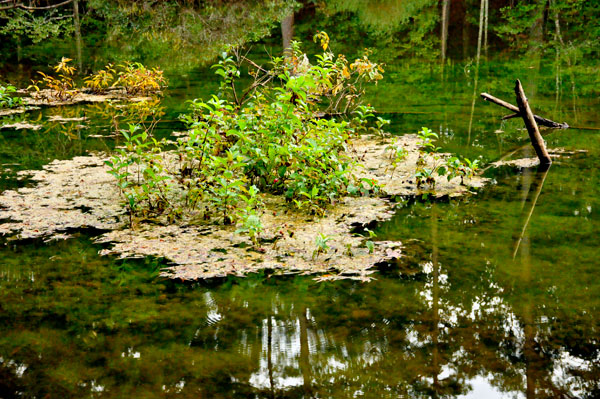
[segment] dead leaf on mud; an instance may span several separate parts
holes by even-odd
[[[193,280],[231,275],[242,276],[265,269],[286,273],[318,274],[320,281],[343,279],[370,280],[376,264],[403,256],[401,242],[376,242],[371,254],[364,243],[368,239],[354,233],[355,229],[374,221],[385,221],[393,216],[394,208],[388,199],[380,197],[346,197],[328,209],[325,217],[321,218],[291,209],[282,198],[263,193],[262,198],[265,205],[261,219],[264,227],[259,248],[254,248],[246,236],[235,234],[235,226],[224,226],[198,218],[190,217],[179,224],[167,224],[165,220],[138,223],[133,231],[127,227],[122,201],[113,177],[109,175],[102,156],[87,156],[65,161],[55,161],[38,171],[18,172],[29,175],[38,185],[0,193],[0,219],[10,220],[0,225],[0,234],[19,239],[32,238],[63,239],[67,230],[90,227],[107,231],[97,238],[97,242],[110,244],[109,248],[99,252],[103,255],[114,255],[125,258],[151,256],[164,258],[173,265],[163,271],[163,276],[185,280]],[[390,139],[361,138],[353,143],[351,153],[360,159],[363,166],[354,172],[360,177],[374,178],[384,185],[385,192],[390,195],[420,194],[415,184],[409,181],[414,174],[417,138],[413,135],[398,138],[409,151],[409,157],[392,172],[389,168],[390,162],[385,151]],[[469,191],[456,179],[450,182],[440,180],[435,186],[445,194],[460,195]],[[315,239],[320,234],[327,235],[329,249],[323,253],[317,253]],[[485,179],[477,178],[467,183],[471,186],[484,185]]]
[[[33,124],[26,122],[16,122],[16,123],[0,125],[0,129],[14,129],[19,130],[23,129],[38,130],[42,128],[42,126],[41,125]]]
[[[29,111],[34,110],[40,109],[40,107],[34,107],[36,106],[32,107],[24,107],[8,109],[0,109],[0,116],[8,116],[17,114],[21,114]]]
[[[461,181],[458,176],[449,182],[445,176],[435,176],[435,185],[433,191],[429,186],[418,188],[414,177],[417,166],[417,160],[419,156],[418,145],[419,139],[413,134],[392,138],[388,137],[384,138],[368,136],[355,141],[352,146],[355,156],[363,166],[355,172],[358,178],[374,179],[383,185],[383,189],[387,195],[395,196],[400,195],[413,195],[428,192],[437,197],[448,196],[459,196],[468,193],[471,188],[479,188],[485,185],[488,179],[478,176],[465,180],[465,185],[460,185]],[[394,166],[389,149],[390,145],[403,148],[407,151],[406,159]],[[430,163],[434,160],[429,156],[426,161]],[[449,154],[437,154],[443,157]]]
[[[53,116],[49,116],[48,121],[51,122],[75,122],[84,121],[88,119],[85,117],[64,117],[60,115],[51,115]]]
[[[44,89],[37,92],[28,93],[31,97],[23,97],[24,103],[28,105],[43,106],[62,106],[86,103],[95,103],[104,102],[110,100],[124,99],[128,97],[124,89],[115,89],[103,94],[88,93],[81,91],[75,91],[71,97],[62,100],[57,98],[57,94],[55,91],[48,89]]]

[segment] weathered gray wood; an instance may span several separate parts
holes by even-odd
[[[529,136],[535,151],[540,161],[540,165],[548,165],[552,163],[552,161],[548,153],[543,139],[541,135],[533,113],[532,112],[520,81],[517,78],[515,89],[517,103],[519,111],[524,121],[529,134]]]
[[[502,100],[487,93],[481,93],[481,97],[485,100],[494,103],[510,110],[516,113],[520,116],[520,112],[518,107],[514,105]],[[552,128],[558,128],[565,129],[570,126],[566,123],[560,123],[541,117],[537,115],[534,115],[535,121],[540,125]],[[507,116],[503,118],[509,119],[517,116],[510,115],[510,118]]]

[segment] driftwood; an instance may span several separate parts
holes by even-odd
[[[502,117],[502,120],[510,119],[516,117],[521,116],[521,113],[518,107],[505,101],[491,95],[487,93],[481,93],[481,96],[484,100],[492,102],[498,105],[508,109],[514,112],[514,114],[509,115]],[[558,128],[565,129],[570,127],[567,123],[559,123],[542,117],[534,114],[535,121],[540,125],[552,128]]]
[[[552,163],[552,161],[548,153],[543,139],[541,135],[533,113],[532,112],[520,81],[517,79],[515,87],[516,98],[519,110],[528,131],[531,142],[538,157],[541,165],[548,165]]]

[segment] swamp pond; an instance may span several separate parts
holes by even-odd
[[[577,65],[556,65],[553,53],[523,54],[516,59],[492,53],[477,69],[475,61],[451,61],[442,69],[438,63],[402,58],[387,65],[383,80],[367,92],[369,102],[391,122],[388,131],[396,136],[416,132],[425,125],[439,134],[441,150],[479,160],[484,167],[510,153],[512,159],[535,157],[521,119],[499,120],[507,112],[478,98],[481,91],[512,101],[515,78],[521,78],[534,112],[559,122],[568,122],[571,129],[550,131],[545,137],[549,149],[561,151],[548,171],[504,165],[484,171],[493,183],[463,198],[399,198],[393,219],[372,226],[378,240],[402,241],[402,258],[380,267],[368,284],[354,281],[314,282],[314,276],[255,274],[185,284],[157,277],[166,262],[158,258],[122,259],[97,254],[104,246],[92,242],[99,232],[87,229],[69,232],[73,237],[60,241],[28,240],[0,242],[0,398],[126,398],[198,397],[215,398],[383,398],[402,397],[503,398],[600,397],[600,293],[598,247],[600,236],[600,61],[596,58],[578,60]],[[18,177],[18,171],[38,169],[55,159],[69,159],[96,151],[110,151],[115,147],[101,104],[46,108],[4,118],[41,125],[41,129],[0,129],[0,192],[30,185]],[[193,67],[165,66],[169,86],[162,101],[165,113],[155,132],[162,138],[184,127],[176,118],[187,109],[185,101],[217,92],[218,82],[209,66]],[[3,77],[25,86],[35,69],[48,67],[33,60],[24,66],[2,65]],[[310,15],[296,22],[306,43],[320,25]],[[277,28],[262,43],[269,47],[281,39]],[[345,48],[353,48],[356,33],[340,40]],[[53,114],[87,121],[50,121]],[[98,53],[87,68],[105,63]],[[73,48],[68,41],[57,44],[55,51]],[[254,46],[252,52],[260,55],[263,45]]]

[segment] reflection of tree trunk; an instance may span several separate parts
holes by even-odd
[[[463,21],[462,25],[463,59],[465,60],[468,58],[469,54],[469,32],[468,11],[469,7],[465,0],[464,5],[465,8]]]
[[[555,66],[555,73],[556,71],[555,80],[555,111],[556,113],[559,109],[559,103],[561,91],[561,84],[560,61],[560,49],[558,45],[558,43],[556,47]]]
[[[535,390],[535,384],[534,369],[531,365],[535,353],[534,344],[535,346],[533,326],[531,325],[532,321],[525,320],[524,332],[525,338],[524,354],[526,369],[526,399],[536,399]],[[531,307],[528,304],[527,307]],[[532,310],[527,310],[530,312]]]
[[[21,37],[19,36],[16,37],[17,51],[17,61],[19,65],[21,65],[22,57],[22,52]]]
[[[440,366],[439,353],[439,278],[438,249],[438,220],[436,210],[436,205],[432,203],[432,256],[433,278],[432,294],[433,300],[432,306],[433,316],[432,328],[433,356],[433,398],[437,398],[440,390],[439,383]]]
[[[449,20],[450,4],[450,0],[443,0],[442,7],[442,17],[441,40],[441,58],[442,66],[445,62],[447,51],[447,46],[448,30]]]
[[[525,366],[526,388],[526,399],[535,399],[535,378],[534,374],[535,370],[534,364],[536,355],[535,350],[535,332],[533,323],[532,304],[529,297],[526,295],[522,302],[522,314],[524,338],[523,349],[523,355]],[[531,262],[529,237],[523,234],[522,238],[523,242],[521,254],[521,276],[523,285],[527,290],[531,281]]]
[[[82,68],[82,49],[81,28],[79,10],[78,0],[73,0],[73,12],[74,24],[76,44],[77,58],[78,67],[81,72]]]
[[[487,0],[481,0],[480,5],[480,16],[479,20],[478,41],[477,48],[476,63],[474,83],[474,89],[472,98],[472,102],[470,118],[468,130],[468,138],[467,145],[470,145],[472,128],[472,124],[474,115],[474,110],[477,92],[478,84],[478,80],[480,61],[482,42],[483,26],[484,22],[485,2]]]
[[[270,315],[268,319],[267,332],[267,346],[268,344],[267,353],[267,363],[271,395],[273,399],[275,397],[274,386],[273,370],[272,353],[272,323],[273,319]]]
[[[305,397],[312,397],[311,392],[311,372],[309,355],[308,332],[308,325],[307,308],[304,308],[301,313],[300,318],[300,366],[301,372],[303,376],[303,384],[305,395]]]
[[[294,19],[293,13],[284,18],[281,22],[282,39],[283,43],[283,48],[284,54],[289,52],[291,48],[291,43],[293,35]]]
[[[545,15],[544,11],[547,0],[540,0],[538,5],[539,9],[539,13],[533,24],[530,29],[530,33],[529,38],[531,48],[532,46],[532,51],[538,51],[543,41],[543,31]]]
[[[541,49],[544,37],[543,34],[543,29],[545,21],[545,15],[544,11],[547,0],[540,0],[538,6],[540,8],[538,17],[534,22],[530,29],[529,42],[529,50],[528,59],[530,60],[531,70],[535,73],[529,73],[527,76],[527,82],[528,92],[530,96],[530,99],[534,100],[537,92],[537,82],[541,67]]]
[[[535,331],[533,323],[532,309],[532,305],[528,297],[523,306],[524,340],[523,354],[525,363],[526,389],[526,399],[536,399],[535,376],[535,365],[537,355],[535,349]],[[524,282],[530,282],[530,258],[527,250],[527,255],[523,258]]]
[[[558,43],[557,44],[557,52],[556,56],[557,62],[557,74],[556,78],[557,92],[557,97],[556,101],[558,106],[559,88],[560,56],[560,49],[565,47],[561,32],[560,22],[559,15],[557,10],[554,11],[555,31],[555,37],[557,42],[561,44],[559,49]],[[576,98],[575,83],[570,56],[567,52],[565,59],[567,63],[571,84],[572,92],[572,98],[573,116],[575,121],[577,121]],[[551,2],[551,6],[555,3]]]
[[[520,234],[515,243],[513,253],[513,259],[514,259],[525,236],[528,225],[543,187],[544,182],[549,170],[550,165],[541,165],[533,177],[532,183],[527,188],[527,194],[526,199],[524,198],[523,204],[528,203],[530,204],[526,211],[524,208],[522,214],[525,218]],[[526,179],[524,174],[524,184]]]

